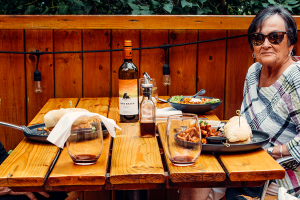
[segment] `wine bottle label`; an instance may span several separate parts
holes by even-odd
[[[122,115],[134,115],[138,114],[138,96],[137,79],[119,79],[119,113]]]

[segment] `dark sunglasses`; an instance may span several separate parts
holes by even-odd
[[[272,32],[266,35],[265,35],[261,33],[252,33],[248,36],[250,36],[250,39],[253,45],[258,46],[262,45],[264,42],[266,37],[268,37],[268,41],[273,44],[279,44],[283,41],[285,33],[286,35],[287,33],[288,32],[280,31],[274,31],[276,32]]]

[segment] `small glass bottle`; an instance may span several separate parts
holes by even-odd
[[[145,72],[144,75],[144,84],[141,84],[142,89],[143,93],[143,97],[141,102],[140,105],[140,129],[141,137],[155,137],[155,105],[153,101],[151,96],[151,92],[153,85],[149,83],[149,78]]]

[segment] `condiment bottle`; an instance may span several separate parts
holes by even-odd
[[[143,72],[144,78],[144,83],[142,84],[141,85],[143,93],[143,97],[141,102],[140,105],[140,129],[141,137],[155,137],[155,105],[153,101],[151,96],[151,92],[153,85],[149,83],[150,78],[147,73]]]

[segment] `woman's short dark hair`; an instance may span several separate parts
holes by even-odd
[[[287,33],[288,37],[288,44],[289,46],[293,45],[297,43],[297,25],[294,19],[290,13],[287,10],[280,6],[274,5],[276,6],[270,6],[260,11],[253,20],[250,25],[248,29],[248,41],[252,50],[254,50],[249,35],[250,34],[262,29],[262,25],[265,20],[270,17],[277,14],[284,20]]]

